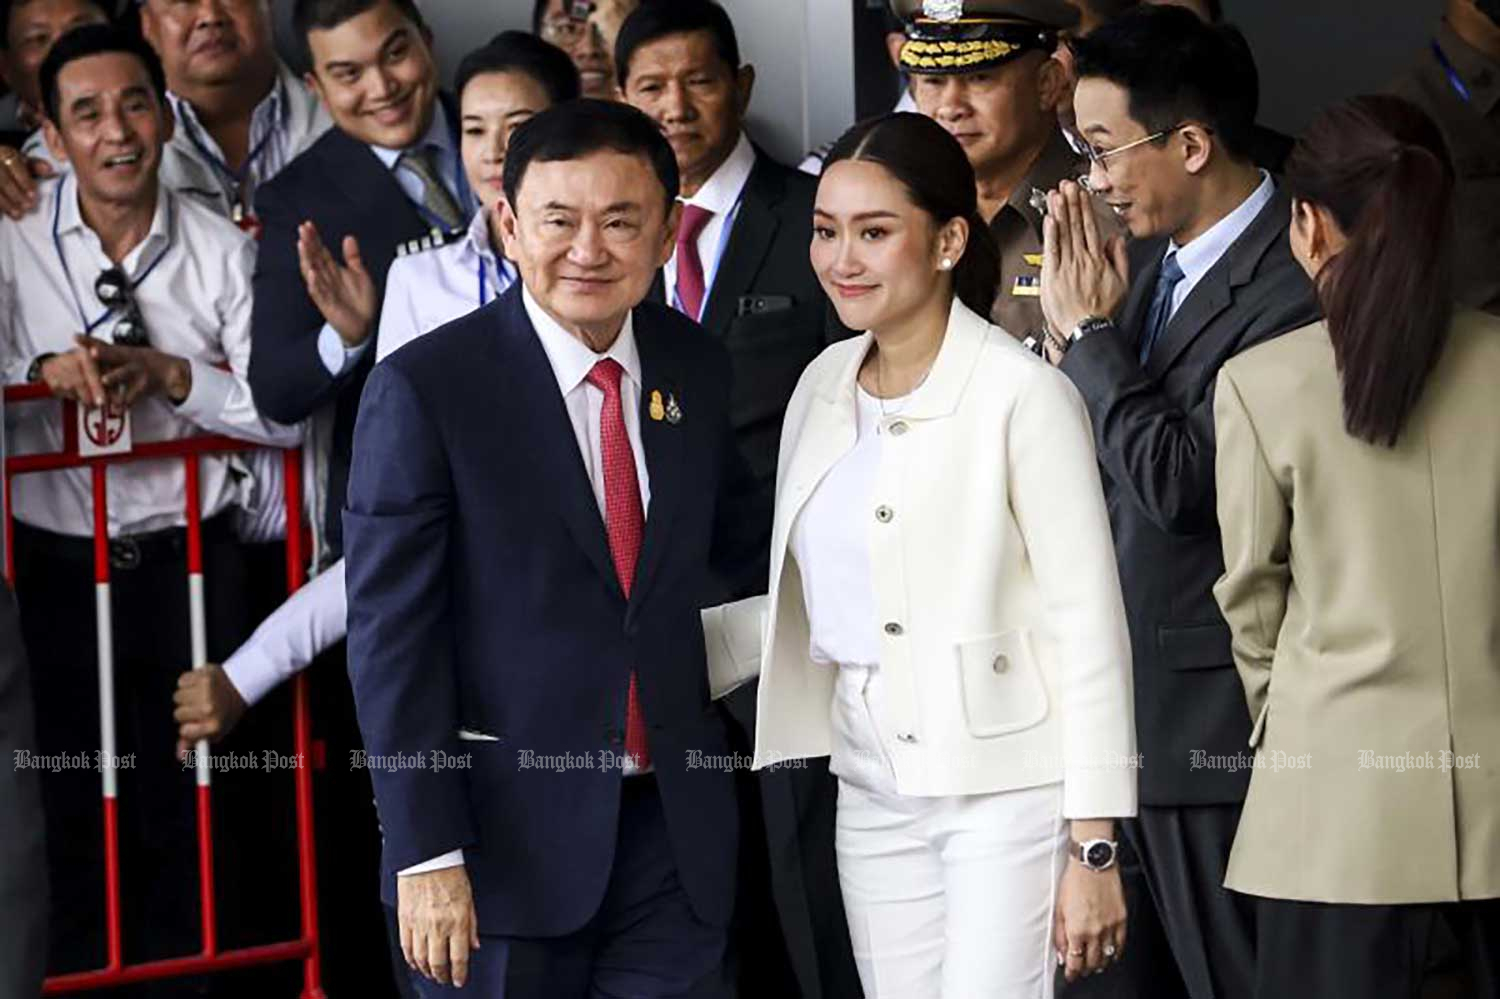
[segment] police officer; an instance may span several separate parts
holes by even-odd
[[[1040,333],[1044,323],[1040,303],[1042,216],[1032,192],[1053,190],[1063,179],[1076,179],[1087,170],[1087,162],[1073,151],[1058,125],[1057,106],[1071,96],[1067,70],[1053,56],[1061,32],[1078,24],[1079,10],[1063,0],[892,0],[893,9],[907,25],[907,40],[900,53],[900,68],[912,78],[912,91],[919,109],[939,122],[962,143],[977,174],[980,213],[989,220],[1001,251],[1001,283],[990,318],[1019,339]],[[1106,235],[1119,231],[1111,212],[1097,204],[1096,215]]]

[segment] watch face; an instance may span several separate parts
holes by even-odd
[[[1103,867],[1109,864],[1115,854],[1112,848],[1107,842],[1096,842],[1086,847],[1086,864],[1091,867]]]

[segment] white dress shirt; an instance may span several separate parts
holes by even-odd
[[[739,210],[743,190],[754,167],[756,153],[743,132],[730,155],[691,198],[680,199],[684,205],[694,205],[707,209],[713,213],[699,234],[696,243],[704,275],[704,293],[701,306],[706,309],[722,257]],[[677,263],[675,251],[663,269],[665,300],[676,309]]]
[[[460,211],[473,210],[474,199],[465,179],[460,154],[457,132],[442,101],[438,99],[428,131],[411,149],[432,148],[436,153],[434,166],[442,178],[454,178],[448,190]],[[320,358],[328,372],[335,377],[341,376],[356,364],[370,346],[372,338],[368,338],[359,345],[348,347],[331,324],[325,323],[320,331],[317,346]],[[422,206],[426,184],[415,171],[401,162],[401,156],[408,150],[369,145],[370,149],[393,174],[399,186],[414,205]],[[434,229],[441,229],[436,219],[427,219]]]
[[[186,150],[208,168],[222,195],[229,203],[252,204],[254,188],[280,171],[293,154],[293,141],[286,125],[290,112],[291,95],[278,64],[278,74],[270,92],[257,105],[252,113],[248,145],[248,158],[241,173],[237,173],[229,167],[222,150],[209,131],[201,123],[191,103],[169,91],[168,100],[176,117],[177,135],[186,146]]]
[[[516,279],[516,268],[492,247],[489,225],[490,211],[481,208],[473,217],[467,233],[457,242],[395,259],[388,272],[384,302],[381,309],[376,349],[377,363],[412,340],[491,301],[509,289]]]
[[[528,290],[523,288],[523,305],[545,351],[559,386],[602,517],[606,514],[601,430],[604,393],[585,379],[597,362],[611,357],[625,370],[621,382],[621,401],[627,433],[636,462],[643,512],[649,517],[650,494],[649,479],[642,443],[639,412],[642,387],[641,363],[633,331],[633,315],[628,315],[618,337],[606,352],[598,355],[544,312]],[[403,875],[423,873],[464,864],[463,850],[457,850],[398,872]],[[628,777],[638,772],[627,763],[623,772]]]
[[[1174,242],[1169,245],[1166,256],[1174,254],[1184,276],[1174,290],[1171,313],[1175,315],[1195,286],[1222,257],[1275,196],[1275,184],[1268,172],[1261,170],[1262,181],[1255,191],[1239,206],[1209,229],[1180,248]]]
[[[153,348],[189,360],[192,384],[188,397],[177,406],[161,396],[139,400],[131,409],[132,440],[142,442],[217,433],[284,448],[300,444],[300,431],[263,418],[257,413],[246,377],[250,351],[251,278],[255,253],[254,241],[210,210],[161,186],[150,231],[120,265],[130,280]],[[40,210],[0,228],[0,279],[9,308],[0,313],[0,341],[7,384],[24,383],[29,366],[40,354],[71,351],[74,336],[92,327],[93,336],[109,341],[118,318],[100,303],[93,288],[99,274],[113,265],[94,231],[84,222],[71,174],[42,184]],[[184,525],[185,474],[181,460],[118,465],[108,474],[108,529],[113,537]],[[85,469],[18,476],[13,485],[13,514],[26,525],[85,538],[93,535],[91,474]],[[64,434],[57,403],[36,402],[8,407],[5,415],[14,454],[60,451]],[[201,499],[203,517],[214,516],[244,498],[251,485],[238,458],[206,457],[202,460]]]

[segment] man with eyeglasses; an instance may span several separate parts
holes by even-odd
[[[1211,592],[1224,567],[1216,516],[1213,389],[1220,366],[1240,351],[1315,320],[1319,314],[1310,283],[1292,257],[1287,239],[1291,200],[1250,158],[1257,100],[1250,51],[1234,28],[1206,24],[1184,9],[1148,5],[1074,41],[1079,75],[1075,106],[1080,133],[1090,146],[1089,188],[1114,210],[1136,241],[1128,257],[1123,242],[1098,232],[1078,184],[1066,183],[1049,197],[1041,300],[1048,319],[1047,354],[1078,387],[1093,419],[1132,638],[1138,739],[1143,755],[1140,818],[1124,823],[1125,839],[1142,864],[1154,903],[1132,912],[1132,938],[1159,919],[1190,999],[1247,999],[1253,994],[1254,907],[1220,887],[1247,787],[1255,734],[1231,655],[1229,632]],[[1183,993],[1165,966],[1143,992],[1153,997]]]
[[[1000,286],[990,318],[1017,338],[1041,340],[1043,317],[1040,301],[1042,217],[1033,194],[1053,189],[1061,180],[1079,177],[1086,163],[1070,147],[1058,125],[1056,108],[1068,95],[1068,74],[1054,55],[1061,32],[1078,24],[1079,12],[1064,0],[892,0],[892,8],[907,24],[907,40],[900,53],[900,68],[912,78],[912,93],[919,109],[947,129],[962,144],[975,170],[981,216],[988,220],[1001,252]],[[1108,211],[1099,206],[1099,223],[1109,232],[1117,231]]]
[[[68,426],[56,403],[17,404],[6,412],[13,453],[54,452],[73,434],[101,443],[127,431],[136,445],[215,432],[272,446],[294,446],[301,433],[259,416],[247,383],[254,243],[227,220],[167,187],[158,176],[164,148],[174,126],[160,64],[148,45],[107,26],[88,26],[61,36],[40,66],[49,150],[71,169],[41,186],[41,209],[0,230],[0,332],[7,383],[39,382],[78,406],[78,425]],[[108,556],[112,588],[115,718],[120,757],[120,829],[126,924],[134,927],[125,956],[130,961],[181,956],[198,947],[192,773],[175,760],[175,727],[168,708],[179,670],[190,662],[183,464],[176,460],[114,466],[106,478]],[[41,752],[90,758],[100,746],[94,580],[94,502],[88,469],[19,476],[12,485],[16,566],[23,630],[32,658]],[[104,964],[99,777],[92,768],[43,773],[54,903],[51,972],[80,971]],[[203,456],[198,475],[208,654],[221,657],[247,632],[243,556],[230,519],[248,484],[236,459]]]
[[[582,96],[610,100],[620,100],[613,57],[616,37],[625,19],[639,4],[639,0],[536,0],[532,18],[533,33],[566,52],[579,70]]]

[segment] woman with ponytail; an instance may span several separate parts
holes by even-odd
[[[807,368],[788,407],[781,443],[766,637],[758,699],[756,766],[826,755],[838,780],[836,855],[854,954],[868,999],[1049,998],[1060,965],[1070,979],[1118,961],[1125,943],[1125,907],[1114,852],[1115,821],[1136,811],[1129,645],[1110,532],[1086,410],[1070,382],[986,319],[997,289],[999,254],[976,209],[975,177],[961,145],[930,118],[895,113],[854,127],[830,151],[815,199],[812,265],[845,326],[868,332],[830,347]]]
[[[1232,629],[1234,656],[1247,694],[1257,759],[1226,877],[1228,888],[1257,897],[1257,999],[1302,995],[1331,999],[1400,999],[1420,994],[1432,924],[1446,919],[1470,952],[1474,999],[1500,998],[1500,442],[1500,318],[1455,309],[1450,226],[1454,172],[1436,125],[1414,106],[1394,97],[1359,97],[1323,113],[1298,143],[1287,166],[1293,253],[1315,282],[1327,319],[1248,351],[1222,368],[1216,395],[1218,509],[1227,569],[1214,592]]]

